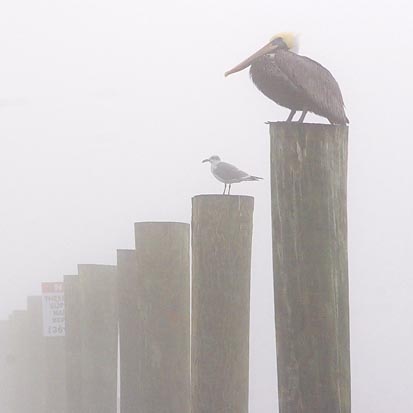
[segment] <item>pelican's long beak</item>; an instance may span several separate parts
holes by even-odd
[[[274,45],[270,42],[263,47],[261,48],[252,55],[242,62],[230,70],[225,73],[225,77],[226,77],[234,73],[241,71],[251,65],[252,62],[259,57],[266,54],[271,52],[277,48],[279,46],[275,45]]]
[[[202,163],[209,162],[211,161],[208,159],[204,159],[202,162]]]

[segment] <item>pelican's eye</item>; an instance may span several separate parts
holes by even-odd
[[[270,43],[274,46],[278,46],[280,48],[288,48],[288,47],[283,38],[279,37],[275,39]]]

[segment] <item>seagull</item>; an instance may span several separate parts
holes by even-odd
[[[224,189],[223,195],[226,193],[227,185],[229,186],[228,191],[228,196],[230,193],[232,183],[239,183],[245,181],[256,181],[264,179],[256,176],[250,175],[231,164],[221,161],[219,156],[214,155],[207,159],[203,159],[202,163],[209,162],[211,165],[211,171],[215,178],[219,181],[225,184]]]

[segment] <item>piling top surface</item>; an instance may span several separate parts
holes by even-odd
[[[272,122],[270,121],[266,123],[273,127],[294,130],[307,129],[305,130],[314,129],[348,129],[349,125],[334,125],[323,123],[304,123],[292,122],[280,121]]]
[[[117,258],[119,261],[119,258],[128,257],[133,255],[137,252],[136,251],[135,249],[118,249],[116,250],[117,254]]]
[[[174,226],[172,225],[183,226],[188,226],[189,224],[184,222],[166,221],[144,221],[140,222],[136,222],[134,223],[135,227],[140,226],[158,226],[169,225]]]
[[[246,211],[253,211],[254,207],[254,197],[241,195],[226,195],[216,194],[214,195],[197,195],[192,198],[192,207],[193,209],[192,220],[199,219],[202,215],[207,220],[211,219],[210,215],[211,213],[215,214],[219,211],[220,215],[224,214],[227,218],[231,217],[235,218],[235,215],[244,215]]]
[[[76,281],[79,277],[76,273],[76,275],[74,274],[70,274],[72,275],[64,275],[64,282]]]
[[[254,197],[245,195],[230,195],[224,194],[226,195],[220,194],[202,194],[193,196],[192,200],[193,204],[200,202],[208,202],[216,204],[219,203],[225,204],[223,203],[245,202],[250,202],[254,203]]]
[[[27,314],[27,310],[13,310],[9,317],[9,320],[13,321],[20,318],[25,316]]]
[[[32,306],[36,306],[42,300],[42,296],[38,295],[39,296],[28,296],[27,299],[27,307],[29,310]]]
[[[254,197],[246,195],[241,195],[229,194],[231,195],[225,194],[226,195],[220,194],[198,194],[200,195],[196,195],[191,199],[202,198],[209,198],[228,199],[241,198],[250,199],[248,198],[254,199]]]
[[[95,264],[78,264],[79,273],[82,269],[84,270],[88,270],[88,269],[92,270],[97,269],[95,270],[99,270],[116,269],[116,265]]]

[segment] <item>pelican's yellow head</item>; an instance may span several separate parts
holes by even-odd
[[[251,56],[232,69],[225,73],[225,76],[238,72],[246,68],[252,64],[255,60],[264,55],[269,54],[275,53],[276,49],[282,49],[287,50],[293,52],[298,52],[298,39],[296,35],[290,32],[283,32],[276,35],[271,38],[270,42],[256,52]]]
[[[282,44],[289,50],[294,52],[298,52],[299,44],[298,40],[298,36],[294,33],[290,32],[282,32],[275,35],[270,39],[270,43],[275,43],[278,41]]]

